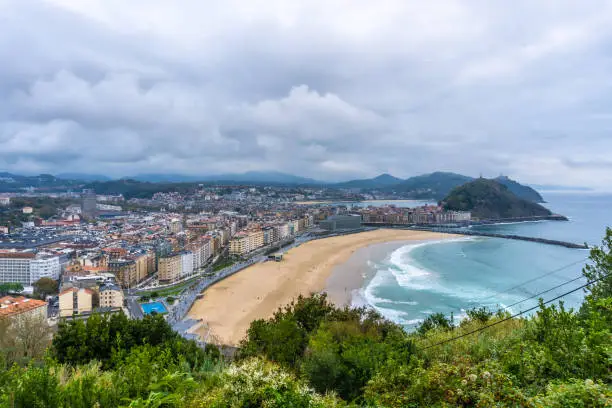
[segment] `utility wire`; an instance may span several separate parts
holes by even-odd
[[[490,296],[480,299],[482,301],[492,298],[500,294],[506,293],[519,288],[527,284],[531,283],[544,277],[549,276],[553,274],[561,271],[577,264],[583,263],[589,258],[584,258],[579,260],[550,271],[531,279],[514,286],[505,290],[496,293]]]
[[[504,309],[508,309],[519,304],[524,302],[535,298],[543,294],[547,293],[551,291],[559,288],[573,282],[584,278],[584,276],[582,275],[575,278],[560,284],[547,290],[543,291],[524,299],[514,303],[508,306],[504,307]]]
[[[489,328],[515,318],[529,312],[539,308],[541,305],[537,305],[526,310],[515,314],[493,323],[452,338],[430,345],[421,349],[421,350],[425,350],[442,345],[485,330]],[[544,305],[553,302],[570,294],[586,287],[610,275],[611,274],[607,274],[599,278],[591,281],[579,287],[558,296],[543,303]]]
[[[519,288],[534,281],[561,271],[577,264],[579,264],[589,259],[590,258],[586,258],[570,263],[543,274],[524,282],[502,291],[497,292],[494,294],[484,298],[479,299],[478,301],[473,301],[469,303],[475,303],[482,304],[481,302],[488,299],[492,298],[501,294],[506,293]],[[559,285],[545,291],[538,293],[527,298],[523,299],[508,306],[503,307],[504,311],[508,309],[519,304],[532,299],[546,293],[572,282],[580,279],[584,276],[581,276],[571,280],[565,282]],[[448,304],[455,309],[461,309],[460,307]],[[412,326],[417,328],[421,323],[417,323]]]

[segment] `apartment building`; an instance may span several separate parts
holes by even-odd
[[[177,219],[172,219],[169,224],[169,229],[171,233],[177,234],[183,230],[183,228],[181,220]]]
[[[236,234],[234,238],[230,242],[230,254],[237,255],[241,256],[264,246],[264,230],[255,230],[253,231],[247,231]]]
[[[123,307],[124,303],[124,295],[122,290],[118,285],[110,284],[105,284],[100,286],[99,290],[100,292],[100,308],[119,308]]]
[[[181,269],[180,278],[192,275],[194,271],[194,257],[193,252],[189,251],[182,251],[180,255],[181,255]]]
[[[35,258],[35,254],[31,253],[0,253],[0,282],[13,282],[20,283],[24,285],[29,285],[33,282],[31,278],[30,269],[30,261]]]
[[[91,313],[93,308],[93,290],[85,288],[77,288],[73,287],[60,292],[59,297],[59,301],[60,317],[69,317],[75,315],[79,315]]]
[[[277,240],[282,240],[286,238],[290,235],[288,223],[281,223],[273,226],[274,229],[276,234]]]
[[[54,280],[58,280],[60,275],[61,270],[60,259],[58,256],[41,256],[31,260],[30,265],[30,270],[31,278],[32,282],[36,282],[39,279],[44,277],[49,278]]]
[[[40,255],[38,256],[33,253],[9,252],[0,252],[0,282],[17,282],[26,285],[31,285],[42,277],[48,277],[55,280],[59,279],[61,268],[60,260],[58,256],[48,256]]]
[[[230,246],[229,251],[230,255],[236,255],[240,256],[244,254],[248,253],[248,239],[247,234],[243,233],[237,233],[234,237],[230,242]]]
[[[117,259],[108,262],[108,271],[114,275],[115,275],[117,282],[123,287],[127,288],[135,285],[138,281],[136,261],[132,259]]]
[[[136,256],[135,260],[136,268],[136,281],[139,282],[146,278],[155,272],[155,255],[152,251],[148,253]]]
[[[178,253],[173,253],[161,257],[159,260],[158,271],[158,275],[160,283],[171,283],[177,280],[179,280],[182,272],[182,255]]]

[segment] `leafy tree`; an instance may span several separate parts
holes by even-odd
[[[353,320],[343,321],[332,321],[323,323],[317,331],[311,336],[306,353],[301,365],[301,373],[318,392],[325,393],[333,391],[343,398],[350,401],[357,400],[362,394],[363,388],[379,369],[392,357],[408,360],[412,351],[404,346],[404,338],[399,327],[395,326],[390,327],[378,315],[371,315],[362,319],[358,318]],[[374,319],[380,320],[379,325]]]
[[[9,282],[7,283],[0,283],[0,295],[6,295],[10,293],[19,293],[23,291],[24,289],[23,285],[20,283],[15,283]]]
[[[430,315],[421,323],[417,329],[417,333],[424,334],[433,329],[438,329],[449,330],[453,328],[453,323],[452,314],[450,319],[446,317],[443,313],[435,313]]]
[[[51,341],[51,330],[44,317],[37,315],[32,315],[24,314],[14,318],[0,317],[0,353],[3,357],[2,360],[7,368],[14,363],[22,364],[26,364],[33,359],[38,361],[42,360]]]
[[[241,342],[241,357],[263,355],[275,362],[292,366],[298,362],[307,346],[309,333],[317,328],[320,324],[334,309],[327,299],[327,294],[313,294],[309,297],[300,296],[284,308],[279,309],[269,321],[257,320],[252,323],[247,333],[247,338]],[[280,343],[278,339],[284,339]]]
[[[485,323],[489,321],[493,317],[494,313],[484,306],[479,308],[473,308],[466,311],[467,316],[473,321],[477,321],[481,323]]]
[[[586,265],[583,270],[583,274],[589,282],[597,281],[587,287],[587,293],[591,301],[595,302],[600,299],[608,298],[612,298],[612,228],[607,228],[605,237],[602,241],[602,246],[592,248],[590,254],[590,259],[592,263]]]
[[[40,297],[40,298],[45,299],[47,296],[57,294],[58,292],[59,285],[57,281],[47,277],[42,277],[33,284],[34,289],[34,293]]]

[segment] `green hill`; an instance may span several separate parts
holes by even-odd
[[[491,219],[524,217],[541,216],[547,216],[552,214],[549,210],[538,204],[518,197],[510,191],[508,187],[494,180],[478,179],[455,188],[450,193],[443,201],[444,207],[449,210],[462,211],[471,211],[473,217],[480,219]]]
[[[398,192],[406,193],[414,198],[435,199],[439,200],[443,198],[454,188],[474,179],[470,177],[450,172],[433,172],[435,173],[426,174],[409,178],[398,184],[388,187],[388,190],[392,190]]]

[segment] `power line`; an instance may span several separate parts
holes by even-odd
[[[531,283],[544,277],[549,276],[553,274],[561,271],[577,264],[583,263],[589,258],[583,258],[583,259],[573,262],[553,270],[526,281],[507,289],[496,293],[490,296],[480,299],[482,301],[492,298],[501,294],[506,293],[519,288],[527,284]]]
[[[520,301],[514,303],[508,306],[504,307],[504,309],[508,309],[519,304],[524,302],[535,298],[543,294],[547,293],[551,291],[559,288],[573,282],[584,278],[583,274],[580,276],[560,284],[556,286],[544,291],[531,296]]]
[[[525,285],[568,268],[577,264],[579,264],[589,259],[588,257],[565,265],[526,281],[505,290],[497,292],[494,294],[480,299],[469,303],[475,303],[482,305],[483,301],[511,291],[519,288]],[[505,310],[524,302],[556,289],[567,284],[583,278],[582,274],[581,276],[563,283],[554,287],[521,300],[503,308]],[[461,309],[460,307],[448,304],[455,309]],[[417,323],[412,326],[417,328],[421,323]]]
[[[460,335],[434,344],[423,348],[420,350],[425,350],[454,341],[472,334],[480,332],[497,325],[512,319],[539,308],[541,305],[537,305],[526,310],[515,314],[493,323]],[[586,287],[610,275],[607,274],[599,278],[591,281],[581,286],[556,297],[545,302],[543,302],[543,305],[550,303]]]

